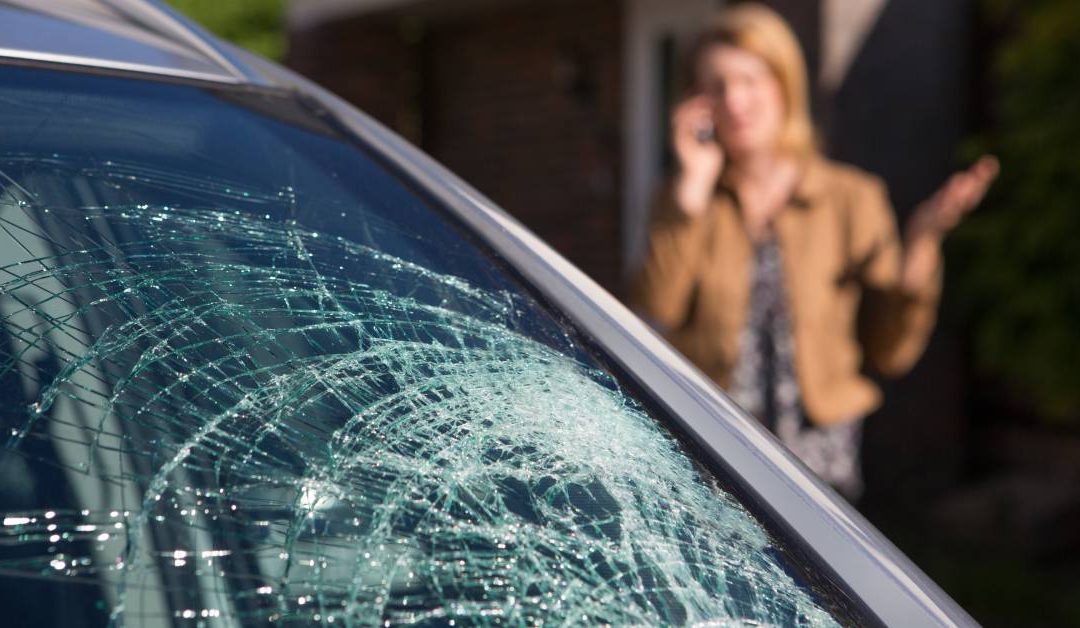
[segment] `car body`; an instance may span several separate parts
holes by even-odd
[[[899,552],[633,314],[484,197],[363,113],[285,69],[216,40],[160,3],[124,1],[37,3],[0,1],[0,176],[0,413],[9,439],[0,456],[0,575],[9,616],[28,624],[242,624],[455,625],[616,624],[967,625],[973,621]]]

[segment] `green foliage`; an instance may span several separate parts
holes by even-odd
[[[1011,28],[993,54],[991,110],[994,128],[975,141],[976,149],[992,151],[1002,159],[1002,173],[985,205],[962,226],[948,251],[959,296],[971,325],[977,367],[1015,385],[1016,390],[1032,397],[1039,410],[1051,421],[1080,423],[1080,179],[1080,3],[1075,0],[985,0],[986,14],[1004,28]]]
[[[284,0],[167,0],[170,5],[214,34],[232,43],[273,60],[282,60],[286,50],[286,39],[284,19]]]

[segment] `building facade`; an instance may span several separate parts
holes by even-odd
[[[680,93],[681,52],[696,30],[725,2],[721,0],[295,0],[289,4],[289,64],[386,123],[474,185],[616,295],[642,256],[651,196],[669,167],[668,116]],[[888,183],[900,221],[957,166],[957,150],[969,129],[973,75],[973,9],[971,0],[766,0],[789,20],[804,46],[813,87],[812,104],[826,154],[881,175]],[[955,334],[945,327],[935,337],[926,357],[911,376],[889,387],[886,414],[868,425],[868,473],[891,485],[910,485],[917,495],[956,476],[961,458],[956,451],[963,439],[963,367]]]

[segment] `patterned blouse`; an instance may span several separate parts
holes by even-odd
[[[817,475],[852,501],[861,494],[862,484],[859,461],[862,420],[828,427],[816,427],[808,421],[802,408],[794,363],[794,347],[791,320],[785,291],[781,249],[775,236],[771,235],[755,245],[749,316],[740,337],[739,357],[733,371],[729,394],[740,405],[753,414]]]

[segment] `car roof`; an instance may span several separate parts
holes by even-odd
[[[209,35],[201,28],[163,3],[149,0],[0,0],[0,58],[165,75],[229,83],[265,83],[264,78],[244,63],[228,48]]]

